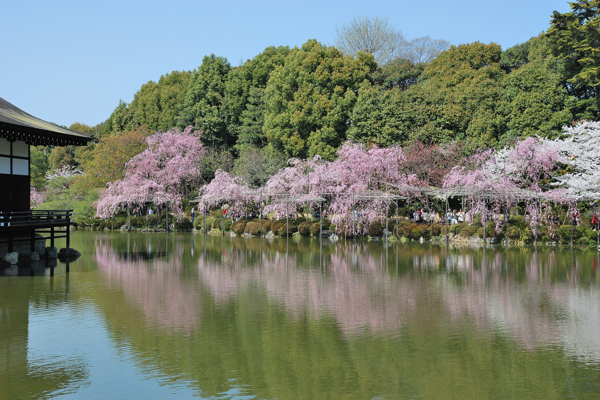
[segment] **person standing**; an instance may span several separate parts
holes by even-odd
[[[598,230],[599,228],[598,223],[599,225],[599,221],[598,216],[596,211],[593,216],[591,222],[594,230]]]
[[[191,220],[192,224],[194,223],[195,215],[195,210],[193,207],[191,210]]]

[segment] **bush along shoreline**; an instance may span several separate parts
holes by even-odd
[[[109,220],[95,219],[76,224],[76,228],[80,230],[107,231],[160,232],[182,232],[201,233],[205,231],[210,235],[222,235],[246,237],[281,237],[318,238],[322,228],[324,237],[341,238],[360,238],[373,240],[382,239],[404,242],[412,241],[431,242],[449,241],[455,243],[483,244],[484,229],[478,216],[472,226],[466,223],[450,224],[420,224],[408,219],[388,219],[386,228],[385,221],[372,222],[366,229],[367,235],[352,234],[352,226],[348,229],[336,229],[329,219],[324,218],[321,222],[317,219],[310,220],[302,217],[291,219],[274,219],[242,218],[235,220],[214,215],[196,217],[194,223],[187,217],[170,220],[168,228],[165,218],[160,219],[156,216],[130,217],[128,226],[127,217],[120,217]],[[485,243],[515,246],[530,245],[536,243],[542,245],[568,245],[572,243],[579,246],[596,246],[598,235],[596,230],[584,225],[556,224],[538,224],[537,237],[522,215],[513,215],[497,230],[495,221],[487,221],[485,228]]]

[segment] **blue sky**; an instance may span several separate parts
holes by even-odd
[[[2,56],[0,64],[0,96],[23,110],[40,118],[67,126],[75,122],[95,125],[108,118],[121,99],[129,103],[142,84],[175,70],[193,70],[199,66],[204,55],[214,54],[227,57],[233,66],[253,57],[269,46],[300,46],[309,39],[316,39],[325,44],[332,44],[336,28],[358,16],[385,16],[409,39],[428,35],[434,38],[445,39],[456,45],[477,41],[498,43],[504,49],[523,42],[547,29],[553,9],[565,13],[571,9],[565,0],[504,0],[500,2],[464,0],[396,0],[346,1],[308,0],[300,2],[266,1],[126,1],[5,1],[0,8],[0,49]]]

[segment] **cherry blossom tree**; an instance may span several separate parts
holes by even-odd
[[[201,187],[199,191],[199,211],[203,212],[213,207],[221,204],[228,203],[232,211],[242,212],[248,201],[254,200],[258,197],[257,193],[249,188],[247,183],[241,177],[234,177],[222,170],[218,169],[215,173],[215,178],[208,184]]]
[[[32,186],[30,189],[30,200],[31,208],[38,208],[45,201],[46,197],[45,195]]]
[[[564,201],[563,191],[547,190],[543,193],[543,183],[549,180],[558,163],[564,163],[567,159],[559,154],[559,146],[555,143],[530,137],[524,140],[518,140],[514,146],[505,148],[495,152],[490,150],[475,155],[450,171],[444,179],[444,188],[463,188],[464,195],[472,211],[482,214],[482,223],[486,224],[488,215],[497,214],[520,201],[526,202],[526,217],[535,233],[543,212],[549,212],[548,201]],[[496,218],[496,229],[501,230],[502,220]]]
[[[337,153],[338,157],[335,161],[327,162],[318,157],[307,160],[290,159],[288,167],[281,170],[266,183],[265,192],[270,195],[287,195],[299,199],[300,204],[305,197],[306,203],[316,206],[313,199],[321,194],[328,197],[328,210],[332,220],[338,229],[348,231],[354,224],[360,232],[365,232],[369,224],[385,215],[392,201],[392,195],[364,196],[368,192],[386,190],[388,184],[399,186],[418,183],[416,176],[402,171],[401,165],[406,160],[404,152],[399,146],[384,148],[373,147],[369,149],[363,145],[347,142]],[[285,204],[273,202],[265,210],[281,215],[288,209]]]
[[[556,185],[564,187],[566,194],[576,200],[593,199],[600,199],[600,158],[598,155],[598,149],[600,149],[600,122],[583,122],[573,127],[565,127],[563,137],[550,142],[559,148],[560,154],[565,158],[562,162],[570,167],[569,170],[563,171],[563,174],[555,177]]]
[[[97,204],[97,215],[102,218],[109,218],[122,208],[134,206],[143,207],[150,203],[160,207],[165,206],[170,208],[176,213],[181,213],[181,203],[184,196],[188,192],[201,181],[200,161],[205,152],[200,140],[200,135],[198,131],[193,132],[192,127],[188,127],[181,133],[177,128],[164,133],[158,132],[146,139],[148,146],[145,151],[135,156],[126,163],[124,178],[108,184],[108,188],[102,193]]]

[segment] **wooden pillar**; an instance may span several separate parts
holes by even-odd
[[[535,235],[534,244],[537,245],[538,238],[538,234],[539,218],[538,219],[539,213],[539,201],[540,200],[536,201],[536,222]]]
[[[352,216],[353,226],[353,230],[352,235],[353,233],[353,238],[356,238],[356,214],[355,209],[354,196],[352,196]]]
[[[286,200],[286,237],[290,236],[289,235],[289,197],[287,202]]]
[[[322,238],[322,231],[323,233],[322,224],[322,202],[319,202],[320,209],[319,213],[320,225],[320,238]]]
[[[486,210],[485,207],[482,215],[483,229],[483,240],[485,246],[486,236],[486,223],[485,218],[486,214]]]
[[[449,240],[448,221],[448,198],[446,195],[445,200],[445,213],[444,217],[445,223],[445,232],[446,240],[447,244]]]
[[[399,223],[398,216],[398,201],[396,201],[396,235],[398,239],[399,233],[398,227]]]
[[[258,206],[259,212],[259,221],[260,233],[261,237],[263,236],[262,225],[262,203],[259,199],[259,208]]]
[[[571,216],[571,247],[573,244],[574,226],[574,219],[572,214]]]
[[[51,247],[55,247],[55,238],[54,227],[49,228],[51,229],[50,234],[51,232]]]
[[[385,224],[384,235],[387,240],[387,237],[385,233],[386,230],[387,232],[388,224],[388,215],[389,207],[387,207],[385,211]],[[386,248],[386,257],[387,255],[387,246]]]

